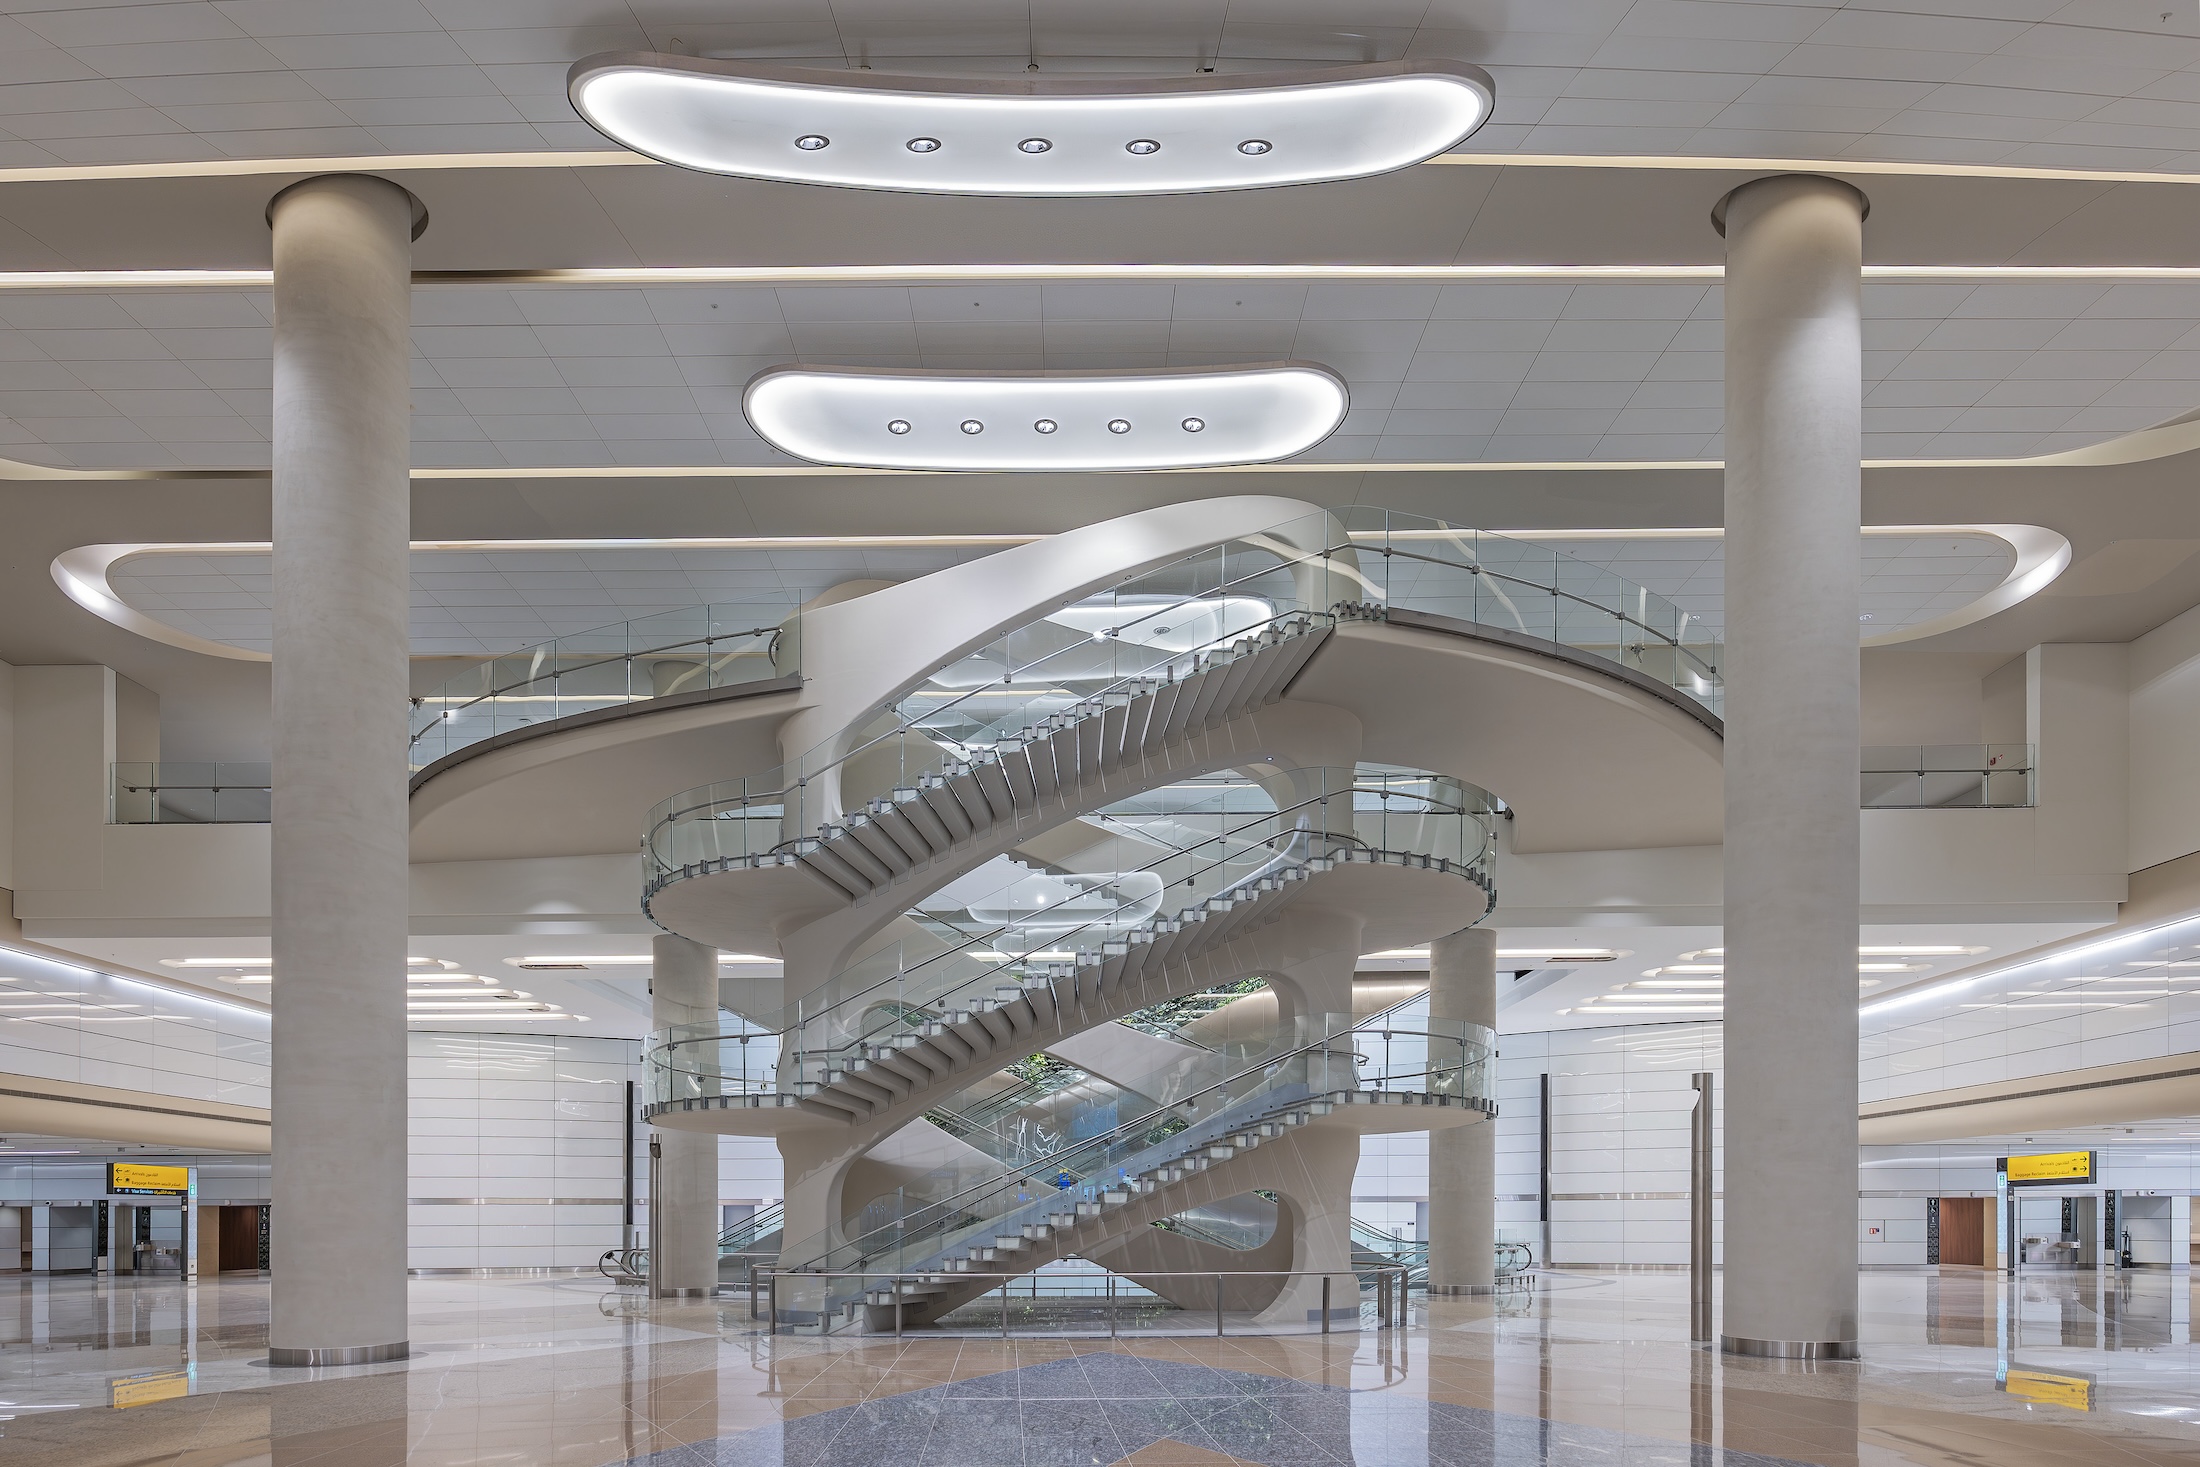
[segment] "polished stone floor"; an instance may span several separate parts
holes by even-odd
[[[346,1467],[647,1463],[652,1467],[1091,1467],[1219,1464],[1537,1467],[1765,1467],[1780,1462],[1967,1467],[2200,1467],[2200,1363],[2191,1344],[2192,1278],[2182,1274],[2032,1274],[2014,1284],[1976,1271],[1865,1273],[1864,1362],[1811,1368],[1726,1360],[1686,1344],[1686,1279],[1672,1274],[1558,1274],[1500,1300],[1415,1301],[1407,1330],[1290,1337],[785,1339],[757,1334],[741,1298],[650,1303],[591,1279],[419,1280],[413,1284],[414,1358],[379,1367],[273,1372],[264,1365],[266,1283],[234,1276],[197,1283],[0,1276],[0,1464]]]

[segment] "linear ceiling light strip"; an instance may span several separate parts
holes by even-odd
[[[1749,175],[1770,172],[1809,172],[1840,176],[1890,176],[2048,182],[2200,185],[2200,174],[2168,171],[2052,168],[1984,164],[1682,155],[1522,154],[1491,152],[1447,152],[1427,159],[1420,165],[1494,169],[1690,171]],[[300,177],[331,172],[428,172],[663,167],[659,161],[624,149],[291,157],[0,168],[0,183],[79,182],[294,175]]]
[[[959,474],[965,471],[903,468],[849,468],[815,465],[607,465],[416,467],[409,476],[415,481],[573,480],[588,481],[751,479],[772,480],[871,476],[922,477]],[[1348,460],[1162,468],[1138,472],[1183,475],[1416,475],[1719,472],[1725,467],[1722,460],[1452,461],[1393,461]],[[2149,461],[2200,448],[2200,422],[2141,431],[2089,447],[2040,456],[2015,458],[1867,459],[1860,462],[1863,470],[2015,469],[2102,466]],[[256,482],[272,478],[268,469],[83,469],[0,459],[0,482]]]
[[[1652,283],[1723,280],[1724,266],[1717,264],[1305,264],[1193,263],[1158,265],[1094,263],[1041,264],[993,263],[797,266],[604,267],[414,272],[415,287],[748,285],[752,286],[976,284],[1235,281],[1425,283],[1609,281]],[[2200,266],[2092,265],[1880,265],[1863,266],[1866,280],[1967,282],[2200,282]],[[0,290],[161,290],[224,288],[263,289],[272,286],[272,271],[258,268],[0,271]]]

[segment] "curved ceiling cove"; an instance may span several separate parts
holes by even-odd
[[[612,616],[644,618],[715,604],[743,603],[767,621],[852,576],[901,580],[1045,537],[1031,534],[421,540],[413,542],[411,645],[415,657],[482,658],[560,637],[598,632]],[[267,542],[85,544],[55,558],[51,575],[71,600],[114,626],[180,649],[233,659],[265,662],[271,638]],[[2043,589],[2071,558],[2067,540],[2049,529],[2023,524],[1871,526],[1865,529],[1862,604],[1874,615],[1859,626],[1863,646],[1883,646],[1946,633],[2004,611]],[[1508,541],[1553,544],[1584,563],[1620,572],[1713,630],[1724,627],[1720,529],[1513,529]],[[1257,603],[1222,597],[1205,609],[1223,628],[1257,612]],[[1073,607],[1055,618],[1087,632],[1124,631],[1115,613],[1088,625]]]
[[[1349,403],[1345,383],[1326,368],[1303,361],[1220,368],[1187,368],[1148,372],[1026,372],[994,374],[842,368],[774,368],[754,377],[744,395],[743,409],[758,435],[777,448],[808,461],[852,467],[977,471],[1038,470],[1089,471],[1203,467],[1276,461],[1311,448],[1337,430]]]
[[[647,156],[701,171],[812,184],[946,194],[1050,197],[1143,195],[1270,187],[1366,176],[1407,167],[1456,146],[1489,118],[1494,94],[1488,74],[1461,62],[1421,59],[1277,73],[1136,80],[954,79],[827,71],[652,53],[620,52],[583,58],[568,73],[568,93],[579,115],[610,139]]]

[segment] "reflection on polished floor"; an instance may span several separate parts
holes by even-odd
[[[650,1303],[590,1279],[417,1280],[413,1286],[414,1358],[382,1366],[273,1373],[264,1366],[266,1283],[233,1277],[198,1283],[19,1277],[0,1289],[0,1463],[270,1467],[649,1462],[652,1466],[920,1467],[1193,1467],[1197,1464],[1688,1464],[1994,1464],[2000,1466],[2200,1463],[2200,1385],[2191,1338],[2191,1280],[2186,1274],[2031,1274],[2014,1283],[1977,1271],[1868,1272],[1863,1275],[1865,1361],[1808,1368],[1721,1359],[1686,1344],[1686,1278],[1672,1274],[1547,1274],[1532,1289],[1492,1300],[1415,1302],[1410,1329],[1282,1338],[788,1340],[758,1334],[741,1298]]]

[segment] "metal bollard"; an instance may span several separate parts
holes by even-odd
[[[1696,1072],[1692,1077],[1692,1088],[1697,1092],[1692,1119],[1690,1261],[1691,1283],[1691,1342],[1708,1344],[1714,1336],[1713,1303],[1714,1072]]]

